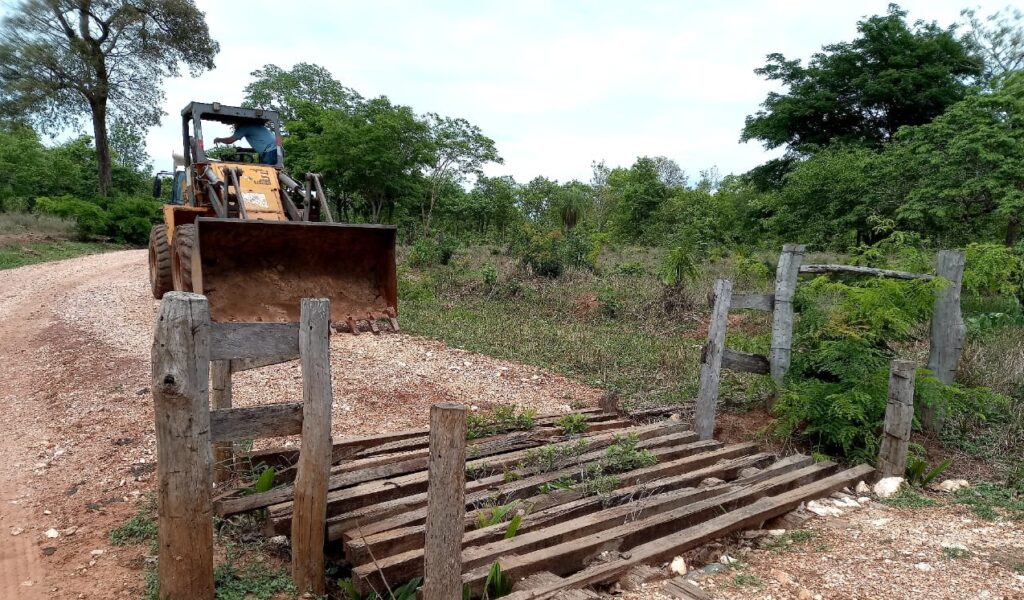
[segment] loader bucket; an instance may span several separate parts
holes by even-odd
[[[215,322],[238,321],[297,322],[300,316],[301,298],[327,298],[331,300],[332,322],[344,323],[347,318],[366,319],[368,315],[378,318],[393,316],[397,308],[397,284],[395,260],[396,227],[392,226],[205,218],[197,218],[196,244],[192,259],[192,278],[194,291],[207,296],[211,318]]]

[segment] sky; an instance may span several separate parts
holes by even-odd
[[[739,143],[745,116],[754,113],[773,86],[752,72],[774,51],[805,60],[823,45],[854,38],[858,19],[887,11],[888,0],[845,2],[814,0],[631,1],[537,0],[400,1],[278,0],[197,0],[221,49],[215,69],[196,78],[186,76],[167,81],[163,123],[148,133],[147,146],[156,170],[170,168],[172,148],[180,150],[180,111],[190,100],[240,104],[251,72],[270,62],[286,69],[298,62],[320,63],[345,85],[368,97],[383,95],[420,113],[431,112],[467,119],[494,140],[505,164],[487,166],[487,175],[511,175],[523,183],[539,175],[560,180],[590,180],[592,161],[604,160],[610,166],[628,166],[639,156],[665,156],[677,161],[691,177],[712,166],[723,174],[743,172],[779,154],[755,142]],[[911,20],[935,20],[943,27],[957,21],[966,0],[903,0]],[[981,2],[981,14],[990,14],[1004,5],[1006,1]]]

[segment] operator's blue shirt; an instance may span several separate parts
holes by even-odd
[[[276,142],[274,134],[264,126],[253,124],[239,125],[234,132],[235,139],[244,138],[249,145],[261,155],[276,149]]]

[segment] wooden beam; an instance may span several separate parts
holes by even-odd
[[[303,298],[301,303],[298,339],[302,374],[303,401],[302,440],[296,479],[291,535],[292,577],[298,592],[322,596],[326,593],[324,558],[327,484],[330,470],[332,445],[331,436],[331,412],[333,401],[331,379],[330,346],[330,301],[326,299],[313,299]]]
[[[157,454],[158,567],[158,579],[161,598],[172,600],[214,600],[212,511],[210,492],[212,485],[212,459],[210,439],[208,389],[210,368],[209,309],[207,299],[201,295],[182,292],[170,292],[162,298],[155,328],[152,350],[152,378]]]
[[[624,487],[604,497],[586,496],[578,492],[573,495],[579,499],[537,511],[528,499],[521,504],[528,512],[521,520],[516,537],[523,544],[514,546],[516,554],[524,552],[527,547],[536,548],[554,544],[559,531],[568,530],[564,524],[571,522],[581,527],[577,534],[586,526],[595,531],[622,523],[622,514],[633,514],[634,510],[657,511],[669,510],[660,504],[648,504],[656,498],[666,498],[709,477],[736,478],[740,469],[751,466],[763,466],[771,460],[770,455],[759,454],[737,458],[726,458],[715,464],[666,479],[649,480],[639,472],[619,483]],[[357,537],[346,545],[346,557],[358,566],[353,571],[353,577],[371,580],[366,589],[379,583],[377,579],[381,574],[390,581],[401,581],[411,578],[421,569],[423,536],[420,528],[408,528],[420,533],[410,537],[408,530],[383,532],[369,537]],[[474,519],[467,519],[463,526],[469,528],[463,539],[464,570],[487,560],[487,548],[504,540],[507,524],[503,523],[482,529],[473,529]],[[712,461],[683,459],[673,471],[678,472],[680,468],[694,468]],[[734,457],[739,447],[733,447],[712,454]],[[707,496],[686,494],[684,502],[694,502]],[[513,546],[504,545],[498,553],[513,553]],[[645,498],[644,503],[630,503],[634,498]],[[586,520],[586,524],[576,523],[581,519]]]
[[[230,368],[232,373],[264,367],[292,361],[299,358],[298,354],[290,354],[292,355],[269,356],[258,358],[236,359],[230,361]]]
[[[916,366],[914,362],[903,360],[893,360],[891,364],[886,411],[878,463],[880,477],[905,477],[906,462],[914,414],[913,406]]]
[[[424,600],[448,600],[462,597],[462,586],[461,582],[462,564],[460,560],[465,506],[466,406],[450,403],[443,403],[430,407],[430,424],[431,434],[428,473],[429,480],[424,549]]]
[[[802,274],[833,273],[840,273],[881,277],[906,280],[927,280],[932,279],[936,276],[929,274],[925,274],[894,270],[874,268],[859,266],[835,264],[812,264],[800,266],[799,271]]]
[[[734,294],[731,301],[730,310],[744,309],[757,310],[771,312],[774,310],[774,294]]]
[[[724,348],[721,360],[721,368],[726,368],[734,371],[758,374],[768,374],[770,371],[770,365],[768,357],[762,355],[747,353],[728,348]]]
[[[715,285],[714,296],[715,300],[708,328],[707,338],[702,355],[698,390],[695,407],[694,428],[701,440],[711,439],[713,436],[722,362],[732,291],[732,282],[726,279],[718,279]]]
[[[797,284],[800,267],[805,247],[799,244],[785,244],[779,257],[776,274],[775,298],[772,325],[772,335],[769,356],[771,378],[781,387],[791,362],[792,340],[794,321],[793,301]],[[769,403],[775,402],[773,397]]]
[[[962,279],[965,263],[965,252],[945,250],[938,253],[936,274],[950,282],[938,292],[935,299],[931,324],[928,366],[938,380],[947,385],[954,382],[966,337],[966,330],[961,311],[961,297]],[[939,433],[942,427],[942,407],[924,406],[922,410],[922,423],[925,429],[934,433]]]
[[[220,409],[211,411],[211,439],[215,442],[226,442],[250,439],[287,436],[301,433],[303,421],[303,403],[281,403],[249,407]]]
[[[298,323],[245,323],[228,322],[224,323],[211,323],[210,328],[210,360],[256,359],[268,357],[289,356],[298,354]]]
[[[563,581],[546,588],[517,593],[507,597],[511,600],[550,600],[563,591],[615,580],[637,565],[667,561],[674,556],[712,540],[791,511],[802,502],[823,496],[868,476],[873,470],[870,466],[861,465],[822,479],[804,484],[775,496],[762,497],[752,503],[716,516],[691,527],[630,547],[630,539],[614,538],[615,530],[571,542],[577,548],[629,549],[628,553],[620,559],[601,564],[566,577]],[[541,558],[535,553],[531,556],[512,557],[500,561],[505,572],[517,578],[522,576],[520,566]],[[579,568],[581,551],[569,547],[558,564],[564,570]],[[464,575],[464,581],[475,581],[478,571]],[[619,529],[626,536],[630,535],[629,526],[637,527],[637,522]],[[701,511],[709,508],[695,506],[678,510]],[[670,514],[656,517],[664,521]],[[720,497],[700,504],[719,501]]]

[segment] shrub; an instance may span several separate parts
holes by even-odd
[[[662,280],[666,285],[673,286],[681,285],[695,279],[699,273],[696,261],[691,250],[685,246],[678,246],[671,249],[661,269],[661,276]]]
[[[435,238],[420,238],[411,247],[408,258],[408,264],[413,267],[428,267],[438,265],[446,265],[450,263],[456,251],[456,246],[452,241],[445,239],[439,240]]]
[[[535,424],[536,413],[535,409],[527,409],[512,405],[499,404],[489,413],[470,413],[467,417],[467,439],[473,439],[512,431],[531,430]]]
[[[561,231],[556,230],[543,234],[531,234],[518,253],[518,258],[531,269],[534,274],[550,278],[557,278],[563,273],[565,266],[563,253],[564,237]]]
[[[105,210],[97,204],[69,196],[64,196],[56,198],[39,197],[36,202],[35,209],[41,213],[54,215],[66,219],[75,220],[76,228],[81,237],[92,237],[105,235],[109,226],[109,216]]]
[[[152,225],[160,222],[162,218],[160,204],[149,199],[133,198],[111,198],[108,203],[107,211],[109,224],[107,233],[115,240],[137,245],[143,245],[147,243]]]
[[[1013,253],[1012,249],[1002,245],[972,243],[967,246],[965,267],[963,279],[963,290],[968,293],[983,296],[1020,294],[1024,273],[1024,267],[1020,258]]]
[[[480,273],[483,284],[487,289],[493,289],[498,280],[498,272],[495,266],[491,264],[487,264],[482,267]]]
[[[433,287],[433,281],[430,277],[411,278],[402,273],[398,279],[398,295],[400,300],[405,301],[429,301],[435,299],[435,295]]]

